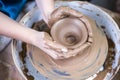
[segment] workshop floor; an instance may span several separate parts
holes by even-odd
[[[0,80],[24,80],[20,74],[19,73],[15,66],[15,65],[12,58],[12,54],[11,51],[12,53],[11,48],[11,43],[9,43],[9,45],[1,52],[0,53]],[[112,80],[120,80],[120,71],[119,71],[115,78]],[[28,9],[34,6],[36,5],[33,3],[31,4],[33,5],[28,8],[26,8],[26,11],[30,10]]]

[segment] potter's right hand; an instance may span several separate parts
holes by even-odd
[[[33,41],[32,39],[32,44],[36,46],[42,50],[54,59],[62,59],[62,57],[60,53],[68,52],[67,51],[67,49],[63,46],[57,43],[52,40],[48,33],[44,32],[35,32],[35,35]]]

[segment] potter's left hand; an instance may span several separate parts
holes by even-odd
[[[44,32],[35,32],[34,40],[31,41],[33,41],[32,44],[36,46],[45,52],[50,56],[55,59],[62,59],[63,57],[59,54],[62,53],[67,52],[67,49],[63,46],[57,43],[52,40],[48,33]]]

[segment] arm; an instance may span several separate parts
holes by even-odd
[[[22,25],[11,19],[7,16],[0,12],[0,35],[4,35],[12,38],[20,40],[33,45],[41,49],[45,52],[50,56],[54,58],[54,59],[58,59],[61,57],[57,56],[57,52],[60,51],[60,53],[62,49],[65,50],[66,50],[66,48],[56,43],[55,43],[48,38],[49,36],[47,33],[43,32],[39,32],[35,30],[28,28]]]
[[[25,42],[30,43],[32,42],[30,38],[31,38],[34,39],[32,38],[33,36],[33,35],[36,31],[23,26],[17,23],[13,20],[8,17],[0,12],[0,26],[1,24],[0,29],[0,34],[1,34],[14,38],[21,40]],[[54,9],[54,0],[36,0],[37,4],[39,8],[42,13],[43,18],[46,23],[48,23],[48,19],[50,14],[51,14]],[[29,36],[31,33],[31,37],[30,36],[29,38],[25,36]],[[20,34],[22,35],[17,35]]]
[[[44,21],[48,24],[48,21],[51,13],[53,12],[54,8],[54,0],[36,0],[37,5],[40,10]]]
[[[34,33],[38,33],[37,31],[31,29],[19,24],[2,13],[0,11],[0,36],[1,34],[12,38],[13,38],[24,41],[25,42],[34,44],[33,38],[34,40],[33,36],[34,37],[37,35]],[[39,8],[40,8],[41,13],[42,11],[43,18],[46,22],[47,24],[48,16],[53,10],[54,8],[54,0],[36,0],[37,3]],[[40,32],[39,34],[39,38],[41,38],[40,34],[41,36]]]
[[[29,28],[25,27],[22,25],[21,25],[13,20],[11,19],[7,16],[0,12],[0,35],[3,35],[13,38],[20,40],[21,40],[28,43],[32,43],[32,41],[31,41],[34,36],[34,34],[36,31]]]

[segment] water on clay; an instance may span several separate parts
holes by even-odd
[[[93,80],[101,80],[105,77],[108,72],[111,72],[112,68],[112,64],[114,59],[115,54],[115,50],[113,49],[115,49],[115,45],[112,40],[107,37],[109,49],[108,50],[108,54],[105,62],[103,66],[104,68],[104,70],[99,72],[97,75],[97,77]],[[33,28],[38,31],[44,31],[50,33],[50,30],[44,22],[45,21],[41,21],[34,23],[32,27]],[[26,62],[25,63],[25,58],[27,55],[26,56],[27,51],[26,44],[24,43],[22,43],[22,50],[19,54],[19,56],[20,56],[23,63],[25,64]],[[26,67],[23,71],[24,74],[28,80],[34,80],[34,77],[27,74],[28,70]],[[103,29],[105,28],[103,27],[102,27]]]

